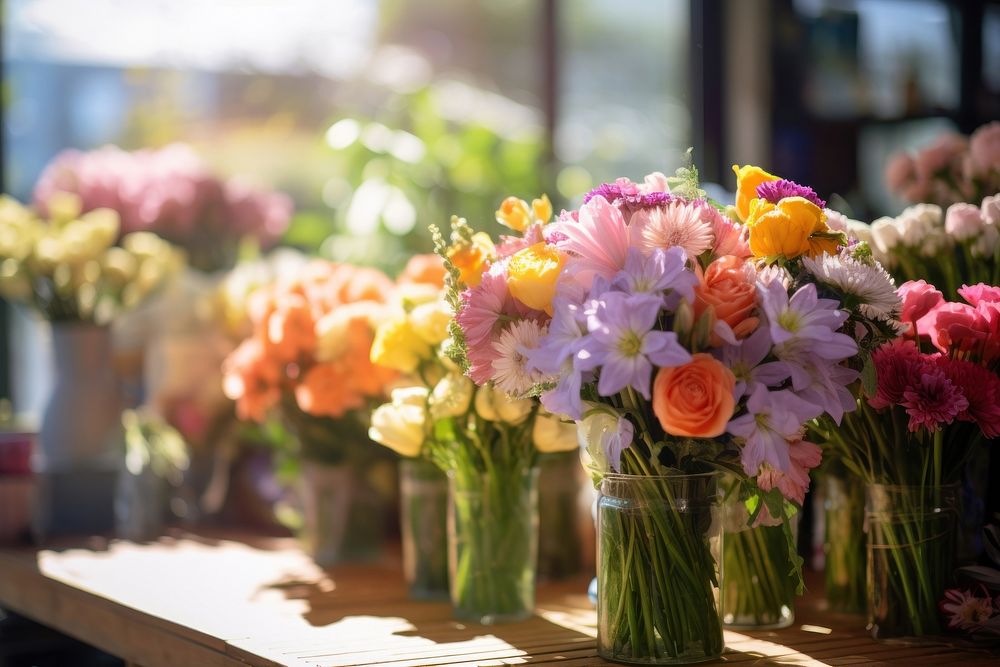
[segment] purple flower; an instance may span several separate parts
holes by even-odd
[[[620,292],[608,292],[596,300],[592,312],[588,313],[588,327],[590,334],[586,339],[579,354],[582,370],[601,369],[597,392],[604,396],[612,396],[630,385],[646,398],[650,398],[650,383],[653,366],[666,367],[681,365],[690,361],[691,355],[678,343],[676,333],[653,330],[663,305],[662,298],[647,294],[628,295]]]
[[[679,198],[667,192],[641,192],[640,187],[626,179],[620,179],[614,183],[605,183],[594,189],[584,196],[584,204],[589,203],[591,199],[600,196],[621,209],[626,221],[635,211],[663,206],[679,199]]]
[[[784,286],[779,280],[765,284],[758,281],[758,293],[761,298],[761,305],[767,319],[772,340],[776,345],[776,355],[784,361],[788,349],[804,346],[808,354],[812,354],[824,359],[840,360],[855,355],[858,351],[856,343],[851,337],[837,332],[848,316],[848,312],[838,309],[839,303],[835,300],[818,298],[815,285],[810,283],[800,288],[789,298]]]
[[[771,387],[781,384],[789,376],[790,372],[785,362],[777,361],[762,363],[771,351],[772,343],[768,329],[760,326],[753,334],[737,344],[726,344],[716,350],[715,354],[733,373],[737,380],[734,390],[734,395],[737,400],[742,396],[753,392],[759,383]]]
[[[853,411],[856,407],[856,400],[847,387],[859,378],[859,372],[836,363],[809,357],[801,360],[799,364],[785,362],[791,372],[792,388],[798,396],[812,404],[819,406],[839,425],[845,413]]]
[[[811,187],[801,185],[789,180],[781,179],[773,181],[767,181],[757,186],[756,191],[757,196],[771,203],[776,204],[782,199],[790,197],[801,197],[811,202],[820,208],[825,208],[826,202],[819,197]]]
[[[694,287],[698,282],[695,274],[686,268],[687,260],[684,250],[678,247],[672,247],[668,249],[656,248],[648,255],[644,255],[639,249],[632,247],[628,252],[623,270],[618,273],[611,282],[611,288],[633,294],[644,293],[661,294],[669,290],[667,308],[675,307],[681,297],[691,302],[694,300]]]
[[[822,409],[804,400],[789,390],[770,391],[760,383],[754,390],[747,402],[747,412],[731,420],[727,426],[727,432],[745,441],[741,453],[741,462],[747,475],[756,476],[762,463],[768,463],[773,469],[783,472],[790,471],[789,440],[797,439],[805,422],[822,414]]]

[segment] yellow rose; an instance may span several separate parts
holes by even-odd
[[[471,244],[464,244],[455,245],[448,249],[447,254],[449,259],[459,271],[461,280],[467,287],[475,287],[480,284],[483,273],[488,269],[495,252],[495,247],[488,234],[480,232],[473,235]]]
[[[541,412],[537,415],[532,431],[532,437],[535,447],[542,453],[552,453],[572,451],[578,448],[577,425],[573,422],[565,422],[557,416],[546,412]]]
[[[517,252],[511,257],[508,269],[508,285],[512,295],[527,306],[552,314],[552,307],[551,303],[555,293],[557,280],[565,261],[565,255],[555,248],[542,241]]]
[[[377,365],[407,373],[415,372],[421,361],[432,356],[433,350],[431,346],[414,332],[413,328],[409,321],[402,316],[382,322],[377,329],[370,353],[370,361]]]
[[[553,212],[552,204],[545,193],[541,197],[532,201],[531,205],[534,216],[537,221],[543,224],[547,223],[551,219]]]
[[[452,310],[448,303],[441,300],[416,305],[409,313],[409,318],[414,332],[430,345],[437,345],[443,342],[448,336],[448,328],[453,315]]]
[[[806,254],[812,256],[827,248],[829,239],[822,236],[829,233],[822,209],[802,197],[789,197],[781,200],[777,205],[761,200],[753,201],[747,221],[749,232],[749,243],[751,251],[756,258],[780,256],[790,259]],[[834,241],[834,252],[837,245]]]
[[[756,192],[758,186],[765,182],[780,180],[779,177],[773,175],[756,166],[748,165],[741,167],[733,165],[737,180],[737,187],[735,207],[740,220],[747,221],[750,215],[751,202],[759,197]]]
[[[419,455],[425,438],[425,428],[427,413],[426,406],[428,395],[427,389],[422,387],[409,387],[392,390],[391,402],[381,405],[372,412],[371,423],[368,434],[370,439],[394,450],[403,456],[412,457]]]
[[[470,379],[459,373],[449,373],[436,384],[429,398],[429,412],[434,420],[462,416],[468,411],[476,386]]]
[[[531,223],[532,219],[532,210],[524,200],[512,196],[504,199],[500,207],[496,212],[496,219],[500,224],[504,225],[513,230],[520,232],[524,232]]]
[[[477,389],[474,399],[474,407],[477,414],[486,421],[503,422],[515,425],[522,423],[530,414],[533,408],[533,399],[512,399],[506,396],[504,392],[496,389],[491,384],[486,384]]]

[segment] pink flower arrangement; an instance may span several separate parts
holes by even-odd
[[[889,189],[909,202],[929,202],[944,206],[959,202],[978,202],[984,197],[1000,190],[1000,120],[978,128],[969,138],[953,133],[943,134],[930,145],[912,154],[900,153],[892,156],[886,166],[885,177]]]
[[[273,245],[288,227],[293,207],[291,199],[282,193],[259,189],[237,179],[222,179],[213,173],[191,148],[179,143],[162,148],[127,152],[113,145],[87,152],[68,150],[57,155],[41,174],[34,191],[34,201],[44,213],[57,193],[70,192],[80,196],[84,212],[103,207],[115,210],[121,217],[121,232],[151,231],[186,249],[195,268],[214,269],[229,266],[234,261],[237,244],[242,237],[253,237],[263,248]]]
[[[849,430],[857,435],[850,443],[831,433],[831,440],[859,471],[864,471],[869,482],[894,484],[939,486],[958,481],[962,466],[978,440],[1000,438],[1000,378],[997,374],[997,364],[1000,360],[1000,289],[983,284],[962,287],[959,291],[966,303],[946,301],[937,289],[923,281],[913,281],[902,284],[898,291],[902,301],[903,335],[873,351],[874,387],[861,401],[862,413],[849,417]],[[874,449],[861,446],[863,440],[878,444]],[[907,452],[898,456],[895,449]]]

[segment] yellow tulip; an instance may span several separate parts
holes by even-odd
[[[532,308],[552,314],[552,300],[555,293],[557,280],[565,261],[565,255],[555,248],[544,242],[540,242],[521,250],[512,256],[508,268],[508,286],[512,295],[524,304]]]
[[[548,222],[551,218],[553,213],[552,203],[545,193],[539,198],[533,200],[531,204],[533,214],[537,222],[544,224]]]
[[[524,200],[511,196],[503,200],[500,207],[496,212],[496,221],[515,231],[524,232],[530,224],[532,220],[532,210]]]
[[[747,221],[750,215],[751,202],[758,198],[756,191],[758,186],[765,182],[780,180],[778,176],[773,175],[756,166],[748,165],[740,167],[733,165],[737,180],[737,187],[735,207],[740,220]]]
[[[463,243],[454,245],[448,249],[447,254],[449,259],[459,271],[461,280],[467,287],[475,287],[480,284],[483,273],[488,269],[495,252],[495,247],[488,234],[480,232],[473,235],[470,243]]]
[[[750,231],[749,240],[751,252],[756,258],[783,257],[790,259],[806,254],[812,256],[821,252],[828,246],[828,238],[823,236],[829,232],[822,209],[802,197],[790,197],[781,200],[777,205],[758,199],[751,203],[747,224]]]

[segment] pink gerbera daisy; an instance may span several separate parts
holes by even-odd
[[[633,244],[647,251],[657,248],[665,249],[676,246],[684,249],[689,258],[694,258],[713,247],[714,236],[711,222],[703,212],[701,204],[676,201],[661,207],[637,211],[630,219],[629,232]]]

